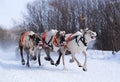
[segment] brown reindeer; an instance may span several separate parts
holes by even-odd
[[[50,55],[50,51],[60,52],[59,53],[59,54],[63,54],[64,51],[61,49],[62,45],[64,45],[65,39],[65,31],[59,31],[51,29],[51,30],[42,34],[43,47],[46,53],[47,57],[45,57],[45,60],[50,61],[51,65],[54,65],[54,61],[52,59]]]
[[[30,67],[29,62],[30,57],[32,61],[33,60],[36,60],[37,58],[36,59],[37,54],[37,50],[40,49],[41,49],[42,44],[41,39],[38,35],[39,34],[37,34],[32,31],[25,31],[27,32],[23,32],[20,37],[19,43],[19,47],[21,56],[21,59],[22,65],[25,65],[25,61],[23,55],[23,48],[27,55],[27,61],[26,66],[29,67]],[[38,59],[39,67],[41,65],[40,58],[40,54],[38,54]]]

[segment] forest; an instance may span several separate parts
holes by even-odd
[[[47,30],[51,29],[64,30],[67,32],[65,33],[75,32],[81,29],[88,28],[90,28],[97,33],[97,37],[96,41],[94,45],[94,48],[100,50],[107,50],[118,51],[120,48],[120,5],[120,0],[36,0],[32,2],[27,4],[26,9],[27,9],[27,13],[23,14],[23,19],[22,23],[19,23],[19,22],[12,27],[14,28],[8,29],[4,29],[1,25],[0,28],[0,45],[4,46],[5,45],[12,45],[13,43],[17,44],[20,34],[24,31],[29,30],[33,30],[34,32],[41,33]]]

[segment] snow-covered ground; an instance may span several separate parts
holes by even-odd
[[[19,56],[19,53],[17,56],[15,53],[14,47],[13,49],[11,49],[4,51],[1,48],[0,51],[0,82],[120,82],[120,52],[119,52],[114,56],[112,55],[110,51],[106,51],[90,50],[87,51],[88,55],[88,62],[87,60],[88,71],[86,72],[83,71],[82,68],[77,67],[77,65],[74,61],[74,63],[69,63],[70,55],[65,56],[65,61],[67,69],[68,70],[63,70],[63,68],[62,61],[60,65],[56,67],[52,65],[50,65],[50,62],[44,60],[45,55],[44,50],[41,54],[41,60],[42,66],[40,67],[39,68],[38,63],[32,62],[33,61],[30,62],[31,68],[27,68],[26,66],[22,66],[21,63]],[[56,60],[58,56],[56,53],[51,53],[53,59]],[[79,55],[77,55],[77,56],[82,63],[84,58],[81,54]]]

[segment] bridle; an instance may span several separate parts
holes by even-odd
[[[84,46],[87,46],[88,42],[87,44],[85,37],[85,32],[82,37],[81,35],[79,39],[78,38],[77,40],[78,36],[76,36],[76,40],[75,40],[78,46],[80,46],[79,43],[80,40],[82,42]]]

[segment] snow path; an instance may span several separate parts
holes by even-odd
[[[31,68],[27,68],[26,66],[22,66],[21,63],[20,58],[16,56],[13,49],[11,49],[13,50],[5,51],[0,50],[0,82],[120,82],[120,53],[119,53],[115,56],[111,55],[111,52],[106,52],[105,51],[104,56],[102,51],[90,50],[88,50],[88,61],[87,63],[88,67],[88,71],[86,72],[83,71],[82,68],[77,67],[77,65],[74,61],[74,63],[69,63],[69,59],[72,58],[68,55],[69,56],[65,56],[65,61],[67,69],[68,70],[63,70],[63,68],[62,61],[60,65],[56,67],[51,65],[50,64],[49,62],[44,60],[44,53],[42,53],[41,61],[42,65],[40,68],[38,65],[38,63],[36,63],[30,62]],[[52,58],[56,60],[58,56],[56,54],[52,53]],[[84,60],[83,59],[82,55],[78,55],[76,56],[80,58],[80,60]]]

